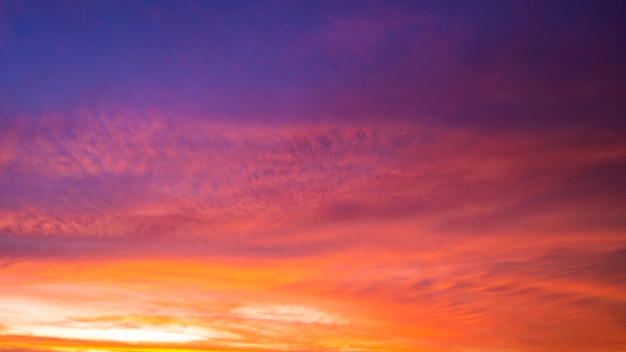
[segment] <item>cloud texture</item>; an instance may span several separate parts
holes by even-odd
[[[380,351],[495,352],[616,351],[626,348],[626,150],[623,4],[614,0],[575,5],[568,2],[330,2],[62,2],[0,1],[0,352],[77,351],[218,351],[367,352]]]

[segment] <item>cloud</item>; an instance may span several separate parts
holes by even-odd
[[[301,323],[312,324],[310,323],[329,324],[345,324],[342,319],[336,316],[312,307],[289,305],[272,305],[270,306],[246,306],[233,309],[231,313],[242,316],[245,319],[256,319],[282,322]]]
[[[2,132],[6,157],[3,162],[0,229],[6,257],[72,257],[84,252],[93,255],[129,255],[140,245],[147,253],[180,254],[304,255],[361,247],[388,246],[409,241],[415,233],[496,233],[533,229],[564,233],[591,228],[608,232],[623,229],[623,197],[619,196],[622,167],[626,152],[622,142],[610,133],[582,136],[570,131],[530,134],[523,132],[492,135],[472,130],[452,130],[395,122],[370,122],[366,124],[342,121],[316,124],[300,123],[277,125],[213,122],[195,118],[126,113],[94,114],[84,110],[73,116],[44,116],[32,121],[15,122]],[[392,223],[408,224],[394,235],[395,241],[379,238],[381,231]],[[357,223],[369,224],[367,229]]]
[[[579,3],[553,2],[502,3],[373,2],[357,5],[320,2],[135,4],[107,3],[0,3],[0,50],[10,54],[1,66],[0,99],[0,283],[0,352],[53,348],[111,350],[158,348],[182,348],[165,341],[183,341],[190,350],[378,351],[382,350],[607,351],[624,347],[626,193],[626,146],[624,138],[623,4],[616,2]]]
[[[591,255],[583,250],[556,264],[542,263],[531,255],[524,257],[521,249],[510,249],[520,260],[508,262],[489,259],[490,252],[498,259],[503,255],[493,253],[498,245],[494,244],[465,256],[451,253],[445,260],[423,260],[399,270],[391,265],[374,277],[375,272],[362,281],[343,278],[343,289],[336,293],[343,299],[372,304],[369,308],[378,312],[378,317],[394,317],[398,325],[392,331],[405,331],[406,335],[418,339],[422,331],[429,331],[429,340],[462,345],[470,343],[476,348],[496,348],[505,344],[514,349],[533,349],[550,351],[565,347],[572,348],[612,348],[624,343],[621,338],[605,339],[601,336],[615,336],[623,328],[624,314],[623,287],[614,277],[608,280],[593,277],[602,272],[591,269],[595,260],[578,265]],[[544,341],[557,341],[559,348],[546,345]],[[368,273],[363,267],[359,273]],[[536,245],[539,251],[544,246]],[[318,285],[328,287],[328,283]],[[581,267],[582,273],[576,271]]]

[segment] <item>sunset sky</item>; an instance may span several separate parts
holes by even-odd
[[[364,1],[94,1],[0,0],[0,352],[626,352],[626,1],[615,1]]]

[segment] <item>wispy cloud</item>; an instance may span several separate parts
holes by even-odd
[[[289,124],[274,126],[206,122],[196,119],[122,114],[96,115],[84,112],[74,117],[47,117],[27,123],[22,122],[4,131],[6,156],[3,162],[2,236],[4,257],[128,253],[141,244],[147,252],[163,250],[181,254],[272,252],[301,254],[377,243],[376,228],[390,222],[406,221],[411,227],[390,235],[402,241],[416,231],[424,233],[493,233],[515,231],[522,227],[564,232],[591,227],[611,232],[623,230],[622,198],[619,193],[626,149],[620,140],[596,136],[581,141],[566,131],[531,136],[522,132],[496,136],[473,131],[439,129],[399,123],[374,123],[362,124],[342,122],[311,125]],[[341,230],[341,224],[369,223],[370,230],[355,237],[357,230]]]

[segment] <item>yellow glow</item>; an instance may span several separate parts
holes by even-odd
[[[33,335],[49,337],[88,340],[101,340],[106,341],[129,342],[179,343],[195,341],[201,340],[205,338],[200,329],[185,328],[175,329],[168,331],[164,329],[144,328],[83,328],[61,327],[40,327],[33,331]]]

